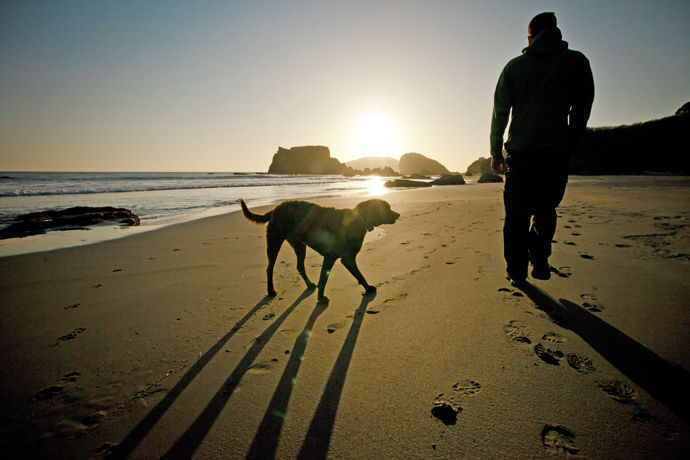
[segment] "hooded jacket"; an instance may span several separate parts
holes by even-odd
[[[509,61],[502,71],[495,90],[490,140],[492,157],[497,158],[502,156],[504,133],[512,110],[512,117],[505,148],[509,150],[549,154],[567,154],[576,148],[584,132],[589,118],[594,97],[594,83],[589,61],[582,53],[568,49],[568,43],[563,41],[560,29],[552,27],[541,31],[527,48],[522,50],[522,55]],[[542,83],[556,61],[555,68],[542,88]]]

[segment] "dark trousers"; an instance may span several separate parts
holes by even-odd
[[[556,208],[563,198],[568,179],[568,167],[569,159],[567,155],[547,155],[513,151],[509,151],[506,163],[506,181],[504,191],[505,220],[503,232],[504,236],[504,256],[506,260],[508,275],[515,280],[521,280],[527,277],[528,265],[531,260],[534,264],[546,264],[551,253],[551,243],[556,230],[557,220]]]

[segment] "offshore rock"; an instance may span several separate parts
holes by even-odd
[[[404,175],[409,175],[415,173],[429,175],[437,175],[450,174],[450,172],[447,168],[437,161],[426,157],[424,155],[417,153],[407,153],[401,156],[399,164],[399,172]]]
[[[25,237],[45,233],[51,230],[83,230],[89,226],[104,222],[112,222],[127,226],[139,226],[140,218],[132,211],[124,208],[104,207],[73,207],[63,210],[49,210],[19,215],[9,227],[0,230],[0,239]]]
[[[329,148],[325,146],[301,146],[288,149],[279,147],[277,153],[273,157],[272,162],[268,170],[268,174],[343,174],[348,170],[347,166],[341,163],[335,158],[331,158]]]

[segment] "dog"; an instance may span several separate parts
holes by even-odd
[[[243,199],[239,199],[243,214],[248,221],[260,225],[268,223],[266,235],[268,264],[267,273],[267,289],[269,297],[278,295],[273,284],[273,273],[276,260],[283,242],[287,240],[297,254],[297,268],[309,289],[318,288],[318,302],[327,304],[330,300],[324,295],[325,287],[331,270],[338,258],[368,293],[376,292],[376,287],[368,284],[357,265],[356,257],[361,249],[366,233],[383,224],[394,224],[401,215],[392,210],[388,202],[378,199],[373,199],[359,203],[354,209],[335,209],[300,200],[287,200],[265,215],[259,215],[250,211]],[[306,273],[304,264],[307,245],[324,257],[319,279],[318,286],[311,282]]]

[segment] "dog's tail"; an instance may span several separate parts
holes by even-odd
[[[251,222],[261,225],[267,223],[270,219],[272,214],[272,210],[263,215],[256,214],[250,211],[243,199],[240,199],[241,208],[245,218]]]

